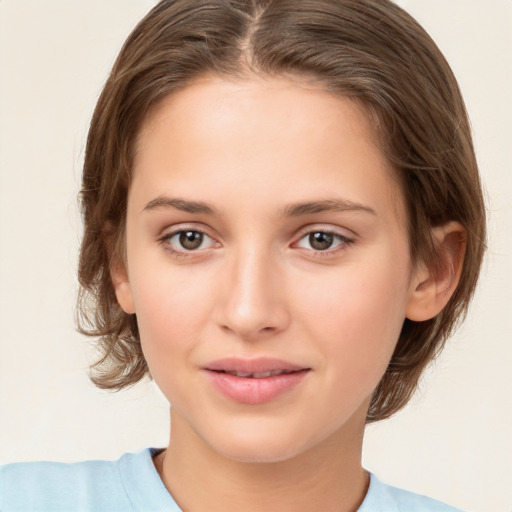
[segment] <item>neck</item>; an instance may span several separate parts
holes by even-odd
[[[165,485],[183,511],[229,512],[242,510],[246,512],[281,511],[308,512],[319,510],[326,512],[355,512],[364,499],[369,482],[368,476],[361,466],[362,436],[364,421],[337,432],[314,447],[289,459],[278,462],[243,462],[227,458],[211,449],[190,427],[180,416],[171,414],[172,435],[169,447],[155,459],[155,465]]]

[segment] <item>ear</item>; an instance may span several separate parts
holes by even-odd
[[[128,275],[125,259],[122,255],[124,252],[124,237],[116,235],[116,230],[112,222],[107,221],[103,227],[103,241],[110,262],[110,266],[109,270],[112,284],[119,304],[125,313],[134,315],[135,311]]]
[[[114,288],[117,300],[124,312],[128,314],[134,314],[135,310],[131,288],[125,263],[122,261],[115,261],[110,270],[111,278]]]
[[[462,268],[466,245],[466,231],[460,223],[452,221],[446,224],[432,229],[438,261],[435,269],[429,269],[425,263],[421,263],[412,279],[406,309],[406,317],[413,321],[424,321],[433,318],[445,307],[458,285]]]

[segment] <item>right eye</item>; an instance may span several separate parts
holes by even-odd
[[[207,249],[213,247],[216,243],[212,238],[202,231],[190,229],[182,229],[184,230],[175,231],[166,235],[160,239],[160,242],[165,244],[170,247],[171,250],[175,252],[191,252],[203,249]]]

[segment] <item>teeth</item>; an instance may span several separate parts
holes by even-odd
[[[225,372],[231,375],[243,378],[265,378],[278,375],[284,374],[291,373],[290,371],[282,370],[270,370],[272,371],[261,372],[257,372],[251,373],[252,372],[229,371]]]
[[[264,372],[254,373],[253,376],[255,378],[262,378],[269,377],[273,375],[275,375],[279,374],[272,371],[266,371],[268,372]]]
[[[238,372],[235,371],[231,372],[227,372],[230,374],[239,377],[250,377],[253,375],[249,372]]]

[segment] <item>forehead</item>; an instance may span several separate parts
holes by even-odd
[[[296,78],[252,78],[228,80],[208,75],[169,95],[153,107],[147,116],[138,137],[132,186],[143,187],[147,195],[172,192],[174,196],[188,195],[190,186],[201,184],[201,194],[215,191],[227,197],[235,195],[256,200],[258,191],[267,191],[267,195],[291,202],[309,200],[311,195],[329,197],[334,194],[349,195],[349,200],[361,203],[368,199],[365,195],[376,192],[391,205],[400,206],[402,200],[395,171],[384,157],[371,118],[363,107],[354,101],[328,93],[321,86]]]
[[[364,106],[355,100],[329,92],[319,82],[295,75],[273,77],[269,76],[251,75],[241,78],[226,79],[217,75],[205,74],[191,83],[168,95],[151,107],[143,122],[138,139],[138,147],[167,121],[168,127],[175,122],[175,135],[186,132],[182,129],[184,121],[187,125],[194,125],[194,133],[198,138],[202,136],[215,143],[217,134],[221,128],[227,128],[237,123],[247,130],[258,130],[264,125],[268,134],[265,144],[271,143],[273,132],[277,130],[280,136],[273,139],[279,142],[289,133],[291,139],[299,130],[310,129],[300,134],[310,137],[312,141],[322,136],[334,127],[341,128],[340,118],[349,114],[352,122],[344,125],[344,132],[350,131],[370,145],[380,147],[381,138],[372,117]],[[218,129],[211,131],[212,126]],[[286,125],[286,131],[281,131]]]

